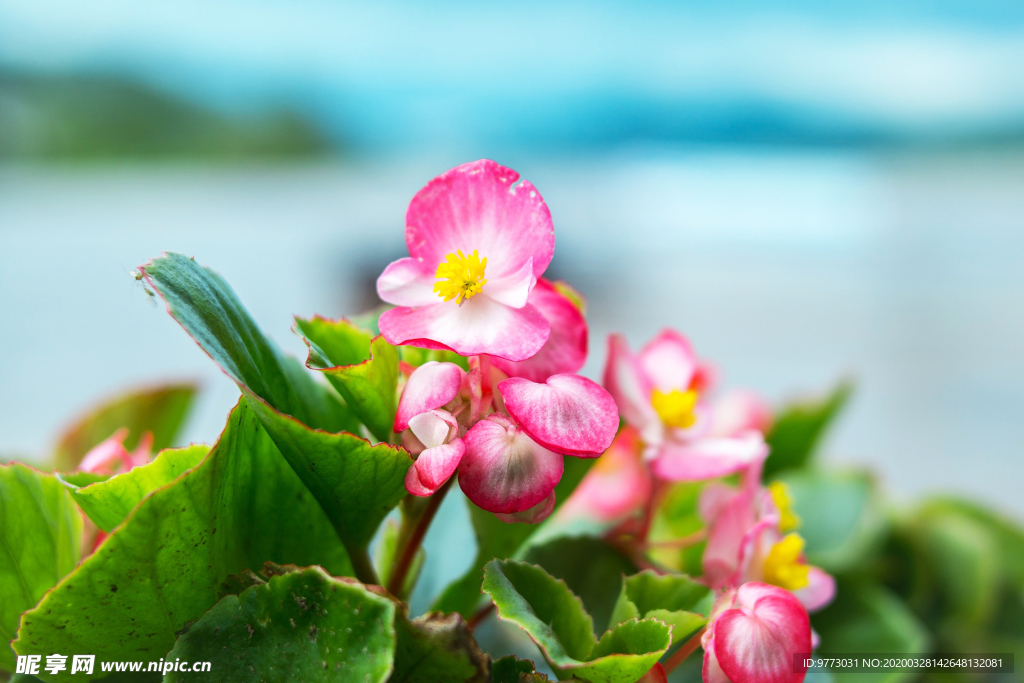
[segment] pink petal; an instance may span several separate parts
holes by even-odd
[[[761,434],[756,432],[748,432],[738,437],[711,437],[684,444],[672,441],[665,442],[660,452],[660,456],[653,464],[653,469],[659,477],[672,481],[697,481],[715,478],[735,473],[767,457],[768,450]]]
[[[690,388],[697,366],[697,360],[689,341],[675,330],[665,329],[649,342],[639,354],[640,365],[656,387],[666,393],[672,390],[684,391]]]
[[[413,258],[403,258],[390,263],[377,280],[377,292],[381,299],[391,304],[405,306],[422,306],[434,304],[441,300],[433,289],[436,280],[433,269]]]
[[[450,253],[460,250],[467,254],[477,249],[481,258],[487,257],[486,276],[489,282],[515,273],[531,258],[534,276],[540,277],[550,263],[554,249],[554,231],[549,210],[541,196],[528,180],[516,185],[519,174],[488,159],[460,165],[435,178],[416,194],[409,206],[406,219],[406,239],[410,255],[420,260],[432,270]]]
[[[537,277],[533,274],[532,258],[521,265],[520,270],[500,278],[487,276],[486,292],[488,296],[497,301],[513,308],[522,308],[528,301],[530,294],[537,282]]]
[[[574,374],[560,374],[549,377],[545,383],[537,383],[521,378],[510,378],[497,385],[507,411],[533,440],[557,453],[584,457],[600,455],[611,445],[619,424],[618,413],[614,400],[607,391],[591,380]]]
[[[716,518],[709,528],[709,533],[702,560],[705,578],[714,589],[730,585],[740,566],[743,543],[748,532],[756,523],[751,492],[739,489],[730,499],[719,503]]]
[[[455,472],[465,452],[465,445],[462,439],[455,439],[450,443],[426,449],[419,455],[411,469],[415,469],[420,483],[426,488],[436,490]]]
[[[495,513],[496,517],[502,521],[508,523],[523,523],[536,524],[542,522],[550,515],[554,508],[556,501],[556,496],[553,490],[549,496],[536,505],[524,511],[510,514],[500,513]]]
[[[512,422],[498,415],[493,415],[473,426],[464,438],[466,450],[458,469],[460,487],[470,500],[483,509],[497,513],[516,513],[532,508],[552,493],[563,472],[563,457],[548,450],[536,443]]]
[[[429,361],[413,371],[405,385],[397,408],[394,427],[396,432],[408,429],[410,419],[416,415],[444,406],[456,398],[462,385],[465,372],[457,365],[453,363]]]
[[[810,566],[808,577],[809,581],[808,585],[793,592],[809,612],[814,612],[826,606],[833,600],[836,590],[836,586],[834,577],[818,567]]]
[[[495,358],[494,365],[512,377],[520,377],[541,383],[553,374],[574,373],[582,368],[586,360],[588,345],[588,329],[583,315],[577,307],[548,281],[540,278],[529,297],[529,301],[550,323],[551,333],[546,343],[538,353],[527,360],[516,362]]]
[[[650,498],[652,484],[650,474],[640,458],[641,445],[636,430],[626,427],[618,433],[610,447],[597,461],[562,507],[559,514],[569,518],[592,518],[606,522],[618,521],[638,511]]]
[[[702,679],[703,683],[732,683],[721,668],[715,653],[715,642],[713,636],[704,643],[705,652],[703,660],[702,671]]]
[[[700,494],[698,508],[701,519],[709,526],[713,526],[721,513],[739,492],[736,488],[721,482],[711,482],[704,487]]]
[[[432,495],[436,489],[429,488],[423,485],[419,478],[418,473],[415,467],[411,466],[407,471],[405,479],[405,485],[408,492],[415,496],[424,497]]]
[[[409,420],[409,428],[421,443],[428,449],[437,447],[446,444],[458,432],[458,424],[455,418],[449,412],[442,410],[432,410],[427,412],[416,415]]]
[[[615,334],[608,337],[608,356],[604,378],[604,385],[614,399],[623,418],[631,425],[643,431],[646,426],[653,424],[661,425],[660,419],[651,405],[650,400],[653,388],[647,376],[637,360],[630,351],[624,337]]]
[[[811,652],[811,631],[807,612],[793,594],[781,588],[759,583],[746,583],[737,590],[735,608],[724,610],[714,620],[713,651],[721,670],[732,683],[801,683],[807,669],[794,666],[794,654]]]
[[[771,411],[766,401],[753,392],[744,390],[735,390],[723,396],[714,403],[712,423],[710,433],[715,436],[733,436],[749,431],[767,432],[771,422]]]
[[[550,333],[550,325],[536,309],[529,304],[518,309],[507,306],[492,299],[484,292],[465,301],[461,306],[452,301],[416,308],[399,307],[384,312],[379,319],[380,330],[389,343],[396,345],[406,344],[431,349],[449,349],[465,356],[487,354],[518,361],[533,356],[542,348]]]

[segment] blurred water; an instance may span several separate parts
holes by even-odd
[[[636,346],[667,324],[690,334],[699,352],[719,364],[725,386],[748,386],[775,400],[827,387],[845,374],[858,378],[858,394],[828,447],[834,459],[872,464],[900,496],[940,490],[960,491],[1024,516],[1019,464],[1024,447],[1024,153],[884,156],[865,153],[680,151],[655,155],[639,152],[578,160],[516,159],[511,163],[540,188],[555,215],[558,250],[550,274],[573,281],[589,298],[593,355],[585,372],[599,377],[607,332],[622,329]],[[304,347],[289,331],[291,314],[343,315],[372,304],[372,282],[386,261],[401,255],[403,218],[408,199],[427,179],[462,159],[292,167],[7,167],[0,170],[0,453],[43,456],[58,428],[97,397],[133,384],[180,376],[200,378],[206,390],[186,434],[191,440],[214,440],[238,392],[129,275],[135,266],[167,249],[183,251],[224,274],[266,332],[296,354]]]

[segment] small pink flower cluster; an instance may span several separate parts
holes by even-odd
[[[672,482],[709,480],[739,474],[739,488],[713,481],[704,488],[699,508],[708,528],[703,580],[720,593],[703,637],[706,683],[799,683],[805,673],[793,667],[793,654],[811,651],[812,637],[807,612],[830,602],[835,583],[826,572],[806,564],[787,490],[781,484],[761,485],[761,472],[768,450],[764,437],[771,415],[758,397],[740,391],[711,402],[714,372],[697,358],[687,338],[669,329],[661,333],[636,355],[619,335],[611,336],[603,387],[576,374],[587,358],[587,326],[572,290],[542,279],[555,249],[551,214],[537,190],[513,171],[486,160],[458,166],[433,180],[412,199],[407,215],[406,240],[410,256],[391,263],[377,281],[380,298],[397,306],[380,316],[380,329],[388,343],[454,351],[469,358],[469,372],[454,363],[430,362],[407,371],[394,427],[416,459],[406,478],[407,491],[416,496],[431,496],[457,472],[459,485],[473,503],[507,521],[540,522],[552,512],[565,455],[600,459],[565,506],[565,514],[584,514],[606,521],[621,521],[656,505],[658,490]]]
[[[411,256],[392,263],[377,280],[381,298],[397,306],[380,316],[380,330],[389,343],[450,350],[469,358],[470,372],[453,363],[429,362],[411,371],[401,394],[394,430],[407,430],[402,443],[418,457],[406,476],[406,489],[415,496],[430,496],[457,471],[460,487],[471,501],[507,521],[539,522],[549,515],[555,506],[554,490],[563,473],[563,455],[591,458],[600,456],[611,444],[619,424],[615,402],[605,389],[576,373],[586,360],[587,330],[583,315],[569,295],[541,277],[553,256],[554,236],[550,213],[536,189],[528,181],[517,184],[518,174],[491,161],[481,161],[457,167],[432,181],[412,199],[407,215],[406,239]]]

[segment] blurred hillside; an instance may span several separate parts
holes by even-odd
[[[231,116],[126,79],[107,76],[51,75],[0,70],[0,160],[38,159],[45,160],[164,159],[232,160],[306,158],[327,154],[332,149],[326,137],[297,112],[282,108]]]

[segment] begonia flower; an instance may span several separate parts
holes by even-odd
[[[706,397],[710,371],[698,361],[688,340],[674,330],[663,330],[637,355],[632,354],[624,338],[613,334],[609,339],[609,354],[605,374],[605,385],[614,398],[625,421],[639,431],[645,449],[645,457],[652,462],[652,469],[660,478],[676,481],[689,481],[710,479],[738,472],[768,454],[762,434],[751,429],[738,434],[720,435],[712,432],[712,411]]]
[[[497,386],[502,411],[493,413],[475,424],[465,436],[466,451],[459,466],[459,484],[466,496],[479,507],[497,514],[506,521],[542,521],[554,507],[553,491],[563,473],[563,455],[591,458],[599,456],[612,444],[618,424],[616,407],[610,395],[596,383],[577,375],[560,374],[549,377],[545,383],[537,383],[521,378],[506,379]],[[529,511],[525,516],[508,517]]]
[[[724,593],[713,608],[710,623],[702,638],[704,655],[702,675],[704,683],[801,683],[806,675],[806,666],[794,660],[794,655],[812,652],[812,635],[807,611],[792,593],[775,586],[751,581]]]
[[[553,374],[574,373],[580,370],[585,363],[588,351],[588,328],[582,311],[565,292],[565,284],[556,285],[544,279],[539,279],[528,300],[549,322],[551,330],[548,340],[537,354],[524,361],[511,361],[496,357],[492,359],[493,365],[503,371],[510,377],[519,377],[541,383]]]
[[[717,482],[707,485],[700,496],[700,512],[710,528],[702,561],[706,581],[714,588],[734,587],[750,581],[769,583],[793,592],[808,611],[816,611],[829,603],[835,595],[835,579],[822,569],[808,564],[803,553],[804,541],[796,531],[801,521],[791,508],[791,496],[783,483],[777,482],[766,488],[749,479],[738,489]]]
[[[518,183],[519,174],[488,159],[461,165],[435,178],[414,196],[406,215],[406,241],[410,256],[391,263],[377,280],[378,296],[397,307],[382,314],[378,325],[387,342],[436,349],[449,349],[465,356],[487,354],[513,361],[523,361],[537,354],[548,340],[551,324],[530,300],[531,293],[550,262],[554,251],[554,233],[550,213],[542,197],[528,180]]]

